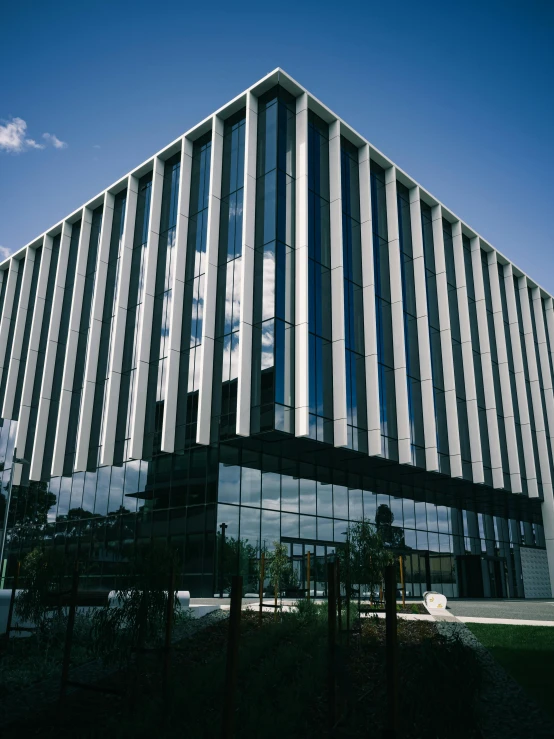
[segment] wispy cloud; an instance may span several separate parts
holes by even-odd
[[[56,135],[48,133],[43,133],[42,138],[52,145],[55,149],[63,149],[68,147],[67,143],[59,139]]]
[[[0,123],[0,150],[17,153],[33,148],[42,150],[45,146],[26,136],[27,124],[23,119],[16,117],[5,123]]]
[[[11,255],[11,251],[8,247],[0,246],[0,261],[4,261],[6,259]]]
[[[101,147],[100,145],[96,144],[92,146],[94,147],[92,148],[96,149],[100,149]]]
[[[18,117],[14,117],[7,121],[0,122],[0,151],[4,151],[12,153],[20,153],[32,149],[45,149],[48,144],[57,149],[63,149],[67,147],[67,143],[59,139],[56,135],[48,133],[41,134],[45,143],[39,143],[34,139],[27,136],[27,125],[26,121]]]

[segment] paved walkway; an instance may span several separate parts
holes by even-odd
[[[548,600],[496,600],[480,599],[478,600],[449,600],[447,610],[460,621],[475,622],[480,623],[483,619],[492,620],[489,622],[531,622],[531,626],[538,622],[547,625],[554,625],[554,601]]]

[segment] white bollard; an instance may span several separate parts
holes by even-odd
[[[426,591],[424,594],[424,600],[425,606],[429,609],[436,609],[447,610],[447,598],[443,594],[433,591]]]

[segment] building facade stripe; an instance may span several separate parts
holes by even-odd
[[[15,319],[15,325],[10,355],[6,361],[8,369],[1,414],[1,418],[10,419],[17,413],[18,408],[14,408],[14,404],[17,382],[19,374],[25,327],[27,320],[30,298],[31,285],[35,266],[35,249],[29,248],[26,253],[21,284],[19,302]]]
[[[306,94],[302,94],[296,100],[296,179],[295,190],[296,204],[295,216],[296,220],[295,245],[295,435],[304,437],[309,435],[309,399],[310,395],[309,352],[309,289],[308,272],[309,268],[308,229],[308,103]]]
[[[460,333],[468,423],[471,429],[470,440],[470,445],[472,469],[472,478],[475,483],[484,483],[483,461],[475,373],[468,303],[466,272],[461,221],[453,223],[452,232],[458,307],[460,326]]]
[[[40,480],[41,478],[45,441],[48,428],[48,419],[50,407],[51,393],[58,341],[58,337],[62,307],[66,285],[66,276],[68,264],[70,244],[72,233],[72,225],[65,221],[62,227],[50,317],[41,386],[36,427],[29,476],[30,480]]]
[[[197,444],[209,445],[210,439],[213,380],[213,368],[217,290],[219,235],[219,224],[220,220],[224,122],[217,114],[212,120],[212,141],[210,165],[210,181],[206,246],[206,261],[204,307],[200,353],[200,360],[198,398],[198,412],[196,436]]]
[[[518,279],[518,285],[522,324],[526,352],[533,413],[539,457],[539,461],[543,491],[544,496],[552,495],[552,489],[551,474],[547,444],[548,444],[541,394],[535,348],[529,299],[527,278],[523,276]]]
[[[51,476],[60,476],[63,472],[64,458],[66,446],[77,349],[86,276],[88,252],[89,252],[92,221],[92,211],[88,208],[84,208],[82,216],[71,306],[71,312],[69,320],[69,331],[66,341],[66,350],[63,371],[62,386],[55,433],[54,452],[51,467]]]
[[[172,276],[172,296],[167,354],[167,366],[165,378],[165,399],[161,443],[161,450],[165,452],[173,452],[175,447],[175,434],[177,414],[177,405],[183,317],[187,252],[187,241],[189,225],[189,213],[193,142],[184,136],[181,143],[181,161],[175,246],[174,266]]]
[[[443,214],[441,206],[437,205],[432,208],[432,221],[438,308],[440,331],[440,339],[445,400],[450,466],[450,473],[452,477],[462,477],[462,468],[457,401],[451,331],[443,229]]]
[[[376,320],[375,278],[374,262],[372,210],[370,178],[370,151],[368,145],[363,145],[359,150],[359,171],[361,238],[361,254],[363,289],[363,306],[366,392],[367,402],[368,454],[372,456],[381,455],[381,427],[379,389],[379,377]]]
[[[398,438],[398,460],[400,464],[410,464],[412,460],[410,424],[407,386],[406,359],[401,271],[396,178],[396,168],[392,167],[385,170],[385,178],[388,236],[388,248],[390,283],[390,302],[393,333],[393,348],[396,406]]]
[[[510,375],[500,288],[497,257],[494,251],[487,254],[495,336],[500,383],[509,467],[511,493],[522,493],[522,488],[515,422],[515,412],[510,379]]]
[[[104,422],[101,440],[101,449],[99,461],[100,465],[109,465],[113,464],[118,413],[125,330],[127,319],[127,311],[131,268],[133,252],[133,242],[137,210],[138,190],[138,179],[130,174],[127,184],[127,200],[119,269],[115,311],[113,321],[112,338],[110,348],[109,366],[104,411]],[[88,453],[84,441],[80,453],[83,455]]]
[[[493,487],[500,488],[504,487],[504,482],[499,437],[498,424],[491,356],[491,350],[486,308],[481,256],[481,247],[479,238],[473,237],[471,241],[472,266],[475,294],[481,362],[483,379],[483,385],[491,462]]]
[[[417,318],[417,329],[422,406],[425,447],[425,465],[427,470],[437,471],[439,467],[437,444],[437,433],[434,396],[430,341],[430,331],[428,315],[428,303],[422,229],[420,190],[418,186],[409,190],[414,283]]]
[[[532,410],[529,406],[524,369],[524,365],[516,301],[512,264],[508,264],[503,267],[507,307],[514,366],[517,401],[518,403],[528,489],[529,497],[535,497],[539,496],[535,457],[533,443],[531,423],[531,415]]]
[[[258,128],[258,98],[248,91],[246,98],[246,114],[243,211],[240,303],[239,326],[238,373],[237,394],[236,433],[240,436],[250,436],[251,408],[252,372],[253,311],[255,246],[257,134]]]
[[[334,447],[345,447],[348,442],[346,384],[345,329],[344,284],[342,204],[341,183],[341,152],[340,121],[336,120],[329,125],[329,157],[330,205],[331,263],[332,341],[333,391]]]

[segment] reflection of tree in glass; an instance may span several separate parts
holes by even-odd
[[[387,506],[381,506],[389,510],[381,513],[381,526],[373,524],[365,520],[351,523],[348,528],[346,545],[337,550],[341,565],[340,569],[341,583],[346,587],[357,587],[360,596],[363,589],[370,593],[370,599],[373,600],[373,594],[380,586],[384,578],[384,570],[387,565],[394,563],[394,556],[384,539],[383,532],[383,520],[392,519],[392,514]]]
[[[222,535],[218,531],[217,538],[218,568],[222,568],[218,575],[222,578],[223,590],[230,591],[232,576],[239,574],[243,576],[243,595],[248,592],[257,592],[259,588],[259,580],[260,574],[258,554],[257,548],[250,544],[247,539],[238,539],[226,536],[222,544]]]
[[[377,530],[380,534],[385,545],[395,549],[405,548],[404,532],[402,528],[393,526],[394,518],[394,514],[387,504],[382,504],[378,506],[375,518],[375,522]]]

